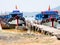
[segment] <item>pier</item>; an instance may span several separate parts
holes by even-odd
[[[28,28],[29,26],[30,30],[37,31],[43,34],[47,35],[56,36],[58,38],[60,38],[60,30],[53,27],[43,25],[39,24],[36,24],[32,22],[28,22],[27,25]]]

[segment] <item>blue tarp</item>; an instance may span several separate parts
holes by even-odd
[[[58,12],[56,11],[43,11],[45,12],[41,12],[41,13],[36,15],[35,18],[35,20],[41,20],[49,18],[52,16],[52,17],[57,19],[58,17]],[[45,17],[45,18],[44,19],[44,17]]]

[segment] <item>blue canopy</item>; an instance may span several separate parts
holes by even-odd
[[[15,14],[23,17],[23,13],[22,13],[18,10],[12,10],[14,11],[9,14],[10,15],[14,15]]]
[[[45,11],[40,13],[44,14],[53,15],[57,15],[59,13],[56,11]]]
[[[57,19],[58,17],[58,12],[56,11],[45,11],[41,12],[41,13],[36,15],[35,18],[37,20],[41,20],[49,18],[52,16],[52,17]]]

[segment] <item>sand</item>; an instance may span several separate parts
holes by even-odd
[[[30,33],[27,33],[23,31],[22,32],[18,30],[18,31],[12,29],[12,30],[2,30],[2,31],[0,31],[0,45],[60,45],[60,40],[57,40],[55,36],[44,35],[37,32],[36,32],[35,33],[33,32],[31,35]],[[13,31],[12,30],[13,30]]]

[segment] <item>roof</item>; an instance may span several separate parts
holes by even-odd
[[[43,11],[40,13],[45,14],[54,15],[58,15],[58,11]]]
[[[14,10],[9,14],[20,14],[18,15],[23,14],[18,10]]]

